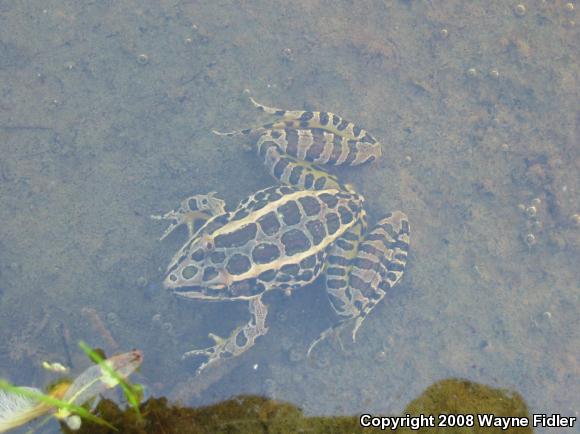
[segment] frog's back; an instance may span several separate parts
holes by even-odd
[[[180,282],[174,281],[174,286],[213,286],[216,278],[227,286],[228,294],[224,294],[223,298],[249,297],[274,288],[282,289],[300,287],[314,280],[320,273],[327,247],[346,232],[360,217],[363,212],[361,196],[336,190],[309,191],[283,186],[269,188],[258,192],[241,202],[235,211],[208,221],[197,238],[204,241],[200,244],[194,242],[181,263],[174,271]],[[203,263],[202,269],[189,284],[186,270],[192,261],[197,261],[196,267],[200,268],[200,259]]]

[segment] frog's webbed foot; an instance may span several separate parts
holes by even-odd
[[[215,341],[216,345],[203,349],[186,352],[183,356],[183,358],[200,355],[209,358],[197,369],[196,374],[201,373],[205,368],[221,359],[235,357],[243,353],[253,346],[258,337],[266,334],[268,329],[265,325],[267,313],[267,306],[262,302],[260,297],[250,300],[249,309],[252,316],[251,320],[246,324],[235,329],[228,338],[221,338],[210,332],[209,336]]]
[[[180,205],[176,210],[172,210],[162,215],[152,215],[151,218],[158,220],[174,220],[165,231],[159,240],[164,239],[179,226],[186,225],[188,229],[188,235],[190,239],[195,234],[194,226],[196,221],[201,220],[205,221],[213,216],[225,213],[225,201],[214,196],[217,192],[211,192],[207,194],[194,195],[183,200]]]
[[[257,127],[243,129],[224,132],[212,130],[213,133],[219,136],[231,137],[248,136],[257,138],[267,133],[273,129],[281,129],[286,126],[286,122],[280,121],[267,123]],[[294,120],[296,117],[296,113],[304,113],[302,112],[291,112],[279,109],[273,107],[269,107],[259,103],[251,97],[249,98],[254,107],[262,112],[273,115],[277,118],[283,117],[284,115],[289,113],[294,114]],[[244,144],[243,147],[245,151],[252,151],[256,147],[253,145]]]

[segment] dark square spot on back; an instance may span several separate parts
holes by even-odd
[[[319,214],[320,210],[321,210],[319,202],[314,197],[308,196],[303,197],[298,199],[298,200],[302,206],[304,211],[307,216],[311,216]]]
[[[285,252],[287,256],[291,256],[295,254],[303,252],[309,249],[311,245],[309,240],[303,232],[297,229],[292,229],[282,234],[281,240],[285,248]]]
[[[264,264],[269,263],[275,260],[280,257],[280,252],[277,246],[273,244],[265,243],[257,244],[252,251],[252,260],[258,264]]]
[[[343,225],[344,223],[345,225],[349,223],[353,220],[353,217],[351,211],[347,208],[341,205],[338,209],[340,215],[340,219]]]
[[[307,228],[312,237],[314,244],[317,245],[321,243],[326,235],[326,232],[324,226],[321,222],[317,220],[312,220],[314,221],[309,221],[306,225]]]
[[[220,251],[214,251],[210,256],[210,258],[211,262],[216,263],[222,263],[225,261],[225,257],[226,257],[224,253]]]
[[[226,268],[230,274],[235,275],[240,275],[248,271],[251,267],[251,263],[248,257],[244,255],[238,254],[234,254],[227,263]]]
[[[337,214],[331,213],[327,215],[326,216],[326,223],[328,234],[332,235],[333,234],[337,232],[340,226],[340,221]]]
[[[274,212],[269,212],[263,216],[258,219],[257,222],[262,230],[266,235],[273,235],[278,232],[280,228],[280,224]]]
[[[299,223],[301,219],[301,215],[298,206],[295,201],[290,201],[277,208],[278,213],[280,213],[285,224],[291,226]]]
[[[338,200],[336,196],[331,194],[325,193],[319,195],[319,197],[328,207],[332,209],[336,207]]]

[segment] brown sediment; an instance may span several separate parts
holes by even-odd
[[[65,355],[67,366],[74,367],[71,355],[70,348],[70,332],[68,328],[63,324],[65,323],[59,322],[56,327],[56,331],[60,337],[62,342],[64,355]]]
[[[113,337],[111,333],[105,325],[97,312],[94,308],[87,307],[83,307],[81,310],[82,314],[88,319],[93,329],[100,334],[110,348],[115,351],[119,349],[119,345]]]
[[[187,404],[201,397],[204,392],[234,370],[239,364],[238,358],[223,360],[219,360],[203,372],[203,375],[196,375],[178,384],[174,389],[171,395],[172,399],[175,399],[179,402]]]

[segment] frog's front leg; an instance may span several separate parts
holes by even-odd
[[[410,227],[406,215],[399,210],[386,216],[364,237],[364,241],[357,246],[354,234],[350,232],[344,233],[351,248],[343,242],[331,247],[327,258],[328,265],[325,271],[327,292],[332,306],[335,311],[341,318],[338,324],[326,330],[313,342],[308,351],[308,355],[316,345],[327,337],[334,331],[340,330],[350,320],[355,320],[351,338],[356,341],[356,334],[368,314],[384,297],[387,291],[396,285],[401,279],[406,264],[409,246],[409,235]]]
[[[268,311],[267,307],[262,301],[260,296],[249,300],[249,310],[252,317],[248,323],[235,329],[228,338],[221,338],[212,333],[209,336],[215,341],[216,345],[205,349],[189,351],[183,355],[183,358],[199,355],[207,356],[208,360],[199,367],[196,372],[198,374],[209,365],[223,358],[229,358],[238,356],[253,346],[258,337],[266,334],[268,330],[265,324]]]
[[[178,227],[184,224],[188,227],[188,239],[194,235],[194,227],[195,221],[202,220],[206,220],[213,216],[225,213],[225,202],[221,199],[215,197],[216,192],[211,192],[207,194],[194,195],[183,200],[180,205],[176,210],[172,210],[162,215],[152,215],[151,218],[158,220],[174,220],[159,239],[162,240],[165,238]]]

